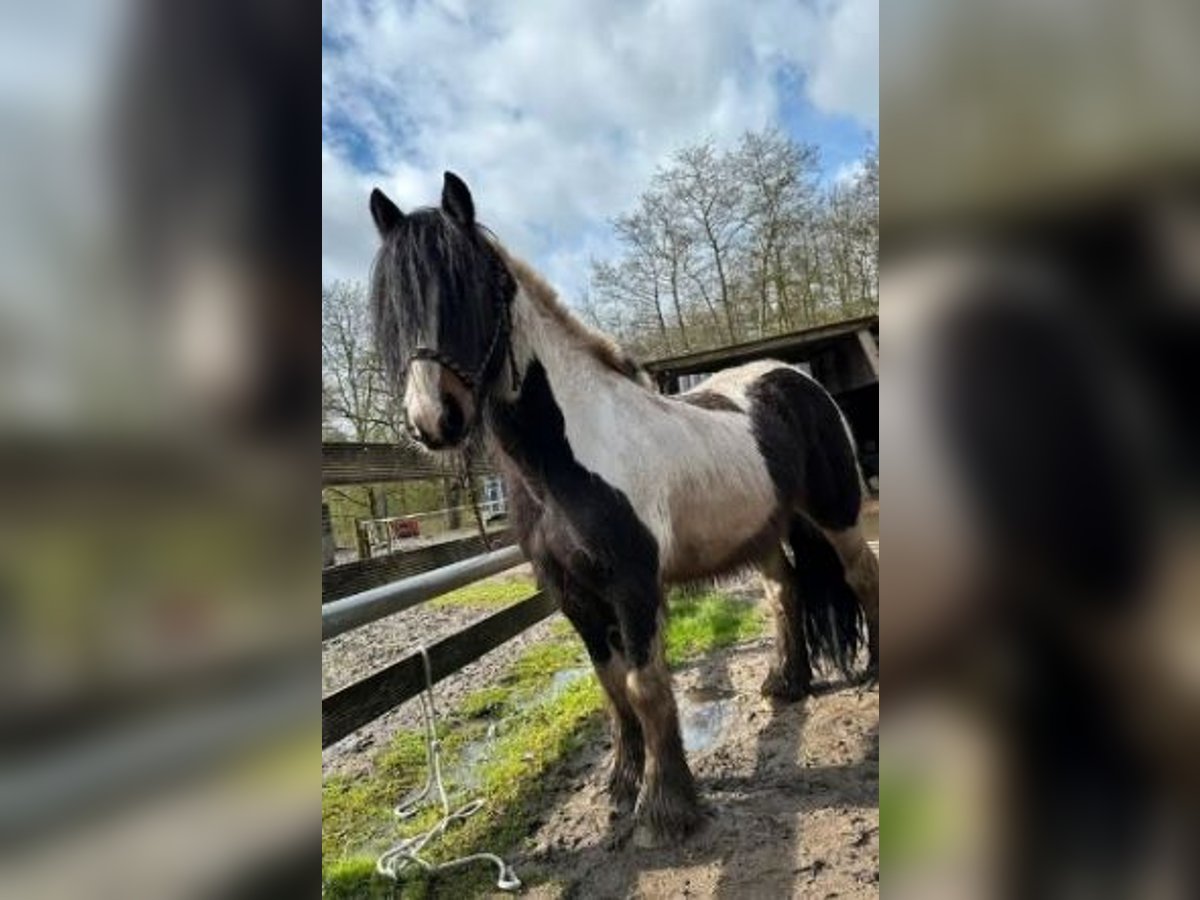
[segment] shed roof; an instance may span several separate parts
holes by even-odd
[[[653,360],[643,365],[653,375],[668,373],[675,375],[706,373],[758,359],[775,358],[790,362],[801,361],[826,348],[829,344],[852,335],[865,327],[878,335],[879,321],[878,313],[743,343]]]

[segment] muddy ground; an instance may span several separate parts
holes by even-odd
[[[757,693],[769,662],[769,641],[762,640],[716,653],[675,676],[689,757],[710,816],[704,829],[678,849],[643,850],[632,845],[627,821],[611,822],[603,783],[609,745],[598,745],[561,778],[547,818],[531,839],[531,848],[511,859],[524,880],[543,882],[525,893],[536,898],[694,898],[878,897],[878,690],[837,684],[800,704],[775,707]]]
[[[769,637],[708,655],[674,675],[688,755],[709,814],[705,828],[678,848],[647,850],[633,846],[628,820],[611,821],[603,782],[611,746],[603,737],[551,776],[542,821],[521,850],[507,856],[528,887],[520,896],[537,898],[705,898],[878,897],[879,890],[878,743],[878,690],[836,682],[799,704],[776,706],[758,694],[770,660]],[[454,631],[494,610],[422,607],[379,623],[325,644],[326,693],[410,652],[416,646],[416,625],[426,641]],[[398,727],[416,724],[417,706],[410,702],[324,752],[325,773],[360,771]],[[442,708],[496,676],[523,646],[545,638],[552,618],[437,686]],[[867,530],[878,553],[876,504]],[[735,593],[758,591],[749,581]]]
[[[520,895],[541,900],[587,898],[695,898],[878,897],[879,868],[878,803],[878,690],[834,682],[800,704],[776,706],[758,694],[770,660],[771,640],[765,638],[708,655],[673,676],[687,750],[709,817],[703,830],[677,849],[644,850],[633,845],[628,821],[611,821],[603,782],[611,748],[606,737],[571,759],[554,774],[542,807],[548,811],[522,850],[507,856],[529,888]],[[416,711],[408,704],[327,751],[326,770],[349,771],[369,767],[370,756]],[[475,689],[481,682],[468,677],[438,690],[452,706],[454,694]],[[513,657],[506,655],[474,664],[482,672],[499,671]],[[442,897],[434,883],[432,897]]]

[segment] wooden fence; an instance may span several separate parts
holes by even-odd
[[[322,485],[326,486],[408,481],[452,477],[457,474],[451,465],[412,448],[383,443],[339,443],[322,443]],[[473,475],[494,474],[490,469],[472,467]]]
[[[391,553],[386,555],[350,562],[327,568],[322,571],[322,604],[410,576],[433,570],[460,560],[467,559],[487,551],[509,545],[512,541],[511,533],[505,529],[488,533],[489,548],[479,534]]]
[[[418,694],[425,686],[424,662],[419,652],[415,653],[324,698],[322,702],[322,747],[328,746]],[[427,647],[432,680],[435,684],[553,613],[557,607],[550,596],[541,591]]]
[[[480,534],[332,567],[322,571],[322,623],[327,623],[350,606],[372,600],[372,596],[416,587],[401,604],[380,603],[366,614],[369,622],[446,593],[463,582],[452,577],[455,564],[469,563],[489,550]],[[329,695],[322,700],[322,746],[330,745],[419,693],[425,686],[424,659],[416,652],[395,663]],[[555,606],[548,594],[539,592],[427,647],[432,679],[436,683],[555,612]],[[322,448],[322,485],[341,485],[453,476],[454,472],[413,451],[380,444],[324,444]],[[512,545],[512,537],[508,529],[488,534],[491,550]],[[505,556],[505,569],[521,563],[520,554],[510,553]]]

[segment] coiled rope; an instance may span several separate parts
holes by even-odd
[[[479,811],[484,805],[483,799],[475,799],[452,811],[444,785],[441,768],[441,744],[437,734],[431,665],[426,649],[422,644],[419,648],[423,660],[426,682],[425,689],[420,696],[426,739],[428,767],[425,785],[415,797],[395,807],[394,814],[401,819],[409,819],[419,811],[419,807],[435,789],[443,812],[441,820],[426,832],[402,840],[382,854],[377,861],[376,872],[395,881],[409,864],[415,864],[428,873],[439,872],[480,860],[492,862],[498,869],[497,888],[507,891],[515,891],[522,886],[514,871],[500,856],[487,852],[476,853],[437,864],[427,861],[419,855],[430,842],[444,834],[453,822],[462,821]]]

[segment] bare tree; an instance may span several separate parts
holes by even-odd
[[[322,289],[322,348],[323,406],[328,425],[349,435],[352,440],[363,442],[374,440],[400,440],[400,429],[393,413],[393,398],[380,360],[374,349],[364,287],[358,282],[336,281]]]
[[[383,441],[397,443],[404,440],[402,430],[395,419],[393,398],[382,366],[373,346],[365,290],[359,282],[337,281],[322,288],[322,350],[323,432],[327,437],[344,436],[356,442]],[[383,495],[372,486],[367,491],[371,518],[378,518],[386,514]]]
[[[747,132],[731,159],[737,177],[745,183],[751,236],[747,243],[746,271],[756,299],[755,329],[759,337],[775,330],[777,325],[791,327],[789,270],[785,263],[785,246],[808,221],[817,202],[815,185],[819,154],[814,146],[793,141],[774,128],[761,132]]]
[[[631,212],[614,220],[614,230],[622,249],[615,259],[594,262],[585,311],[593,322],[609,330],[638,352],[659,354],[714,345],[791,330],[876,309],[878,293],[878,159],[874,147],[868,149],[855,176],[822,188],[818,150],[774,130],[747,133],[735,148],[721,153],[710,141],[681,150],[655,176]]]
[[[690,347],[684,311],[684,298],[687,291],[686,274],[691,265],[694,241],[688,229],[677,220],[668,197],[661,191],[652,191],[643,195],[641,202],[644,216],[654,237],[655,249],[662,261],[668,291],[682,347],[686,352]]]
[[[711,141],[678,152],[664,177],[673,206],[681,221],[688,223],[694,231],[696,238],[708,251],[717,281],[717,294],[731,343],[738,340],[730,269],[737,247],[737,241],[749,222],[744,200],[744,187],[735,176],[727,156],[718,153]]]

